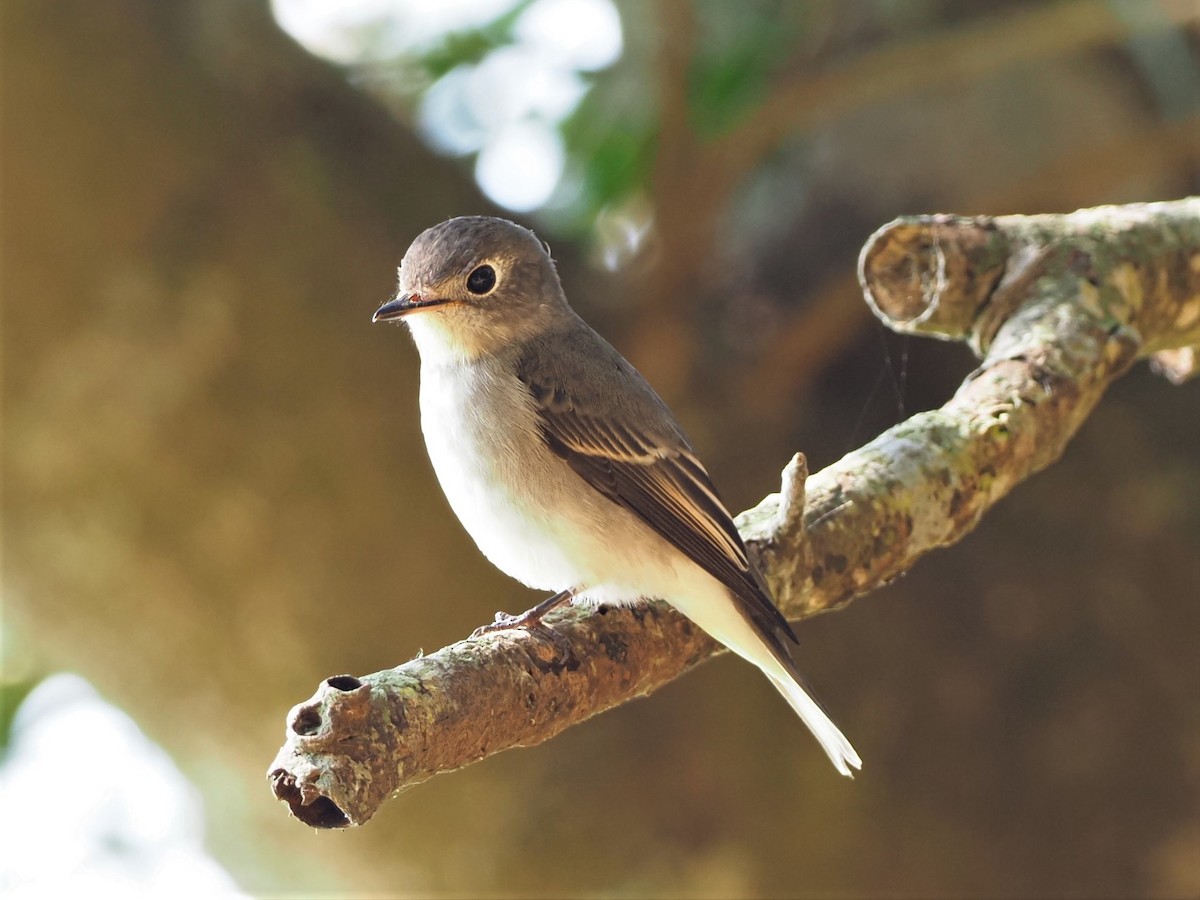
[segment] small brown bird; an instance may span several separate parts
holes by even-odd
[[[663,598],[713,637],[761,669],[807,725],[842,775],[862,766],[857,753],[806,688],[789,652],[796,635],[778,609],[704,468],[666,405],[635,369],[570,309],[550,255],[531,231],[499,218],[462,216],[428,229],[415,240],[401,263],[398,295],[375,312],[374,321],[403,320],[409,327],[421,355],[420,420],[432,463],[450,504],[481,550],[497,567],[531,587],[558,592],[515,623],[529,622],[560,602],[632,604],[648,598]]]

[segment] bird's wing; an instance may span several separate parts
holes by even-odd
[[[557,373],[549,372],[528,359],[518,366],[518,377],[526,385],[536,405],[542,435],[550,449],[590,486],[634,514],[725,586],[742,605],[743,612],[774,645],[776,652],[790,658],[777,636],[781,632],[795,642],[793,629],[772,602],[759,574],[749,561],[744,544],[709,477],[657,396],[633,369],[612,350],[615,364],[636,381],[622,380],[620,387],[634,390],[633,404],[607,401],[599,411],[577,401]],[[639,407],[642,415],[630,415]]]

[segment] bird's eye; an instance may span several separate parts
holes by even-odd
[[[483,295],[491,291],[496,283],[496,273],[491,265],[480,265],[469,274],[466,283],[468,290],[474,294]]]

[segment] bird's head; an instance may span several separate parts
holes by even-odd
[[[373,322],[403,320],[410,327],[423,358],[474,358],[542,332],[568,309],[552,258],[533,232],[506,220],[490,217],[458,217],[429,228],[416,238],[401,261],[398,294],[374,313]]]

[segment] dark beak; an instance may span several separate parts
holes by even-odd
[[[444,304],[446,300],[439,298],[425,298],[418,294],[412,293],[397,296],[380,307],[373,315],[372,322],[378,322],[396,320],[411,312]]]

